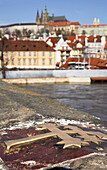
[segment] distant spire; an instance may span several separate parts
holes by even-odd
[[[97,25],[100,25],[100,21],[98,17]]]
[[[37,10],[36,23],[39,24],[40,24],[39,11],[40,10]]]
[[[93,26],[94,25],[98,24],[97,23],[96,18],[94,18]]]
[[[48,13],[47,10],[47,6],[45,4],[45,8],[44,12],[45,14]]]
[[[52,11],[52,17],[54,17],[54,11]]]

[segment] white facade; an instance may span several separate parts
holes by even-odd
[[[80,27],[78,30],[78,35],[82,35],[84,31],[87,35],[96,35],[107,36],[107,25],[87,25]]]
[[[15,31],[16,30],[20,30],[22,34],[23,29],[32,30],[33,30],[33,31],[35,34],[40,30],[45,27],[43,26],[45,25],[38,25],[31,23],[32,24],[28,23],[30,24],[14,24],[5,26],[1,26],[0,29],[1,32],[2,30],[3,34],[4,34],[7,29],[10,33],[11,33]]]
[[[94,42],[88,42],[88,37],[85,38],[85,47],[86,47],[84,51],[84,53],[85,57],[92,58],[96,58],[97,57],[97,53],[100,52],[104,52],[104,47],[106,42],[106,38],[104,36],[101,38],[101,42],[96,42],[96,38],[94,36]]]

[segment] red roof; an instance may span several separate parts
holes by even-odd
[[[46,42],[42,41],[36,41],[22,40],[4,40],[4,51],[55,51],[52,46],[51,48]],[[1,47],[1,40],[0,42],[0,49]]]
[[[68,40],[72,42],[68,42],[67,44],[72,48],[76,50],[77,49],[76,46],[78,43],[81,43],[83,47],[85,44],[85,37],[87,36],[78,36],[78,39],[76,39],[76,36],[68,36]]]
[[[101,42],[101,36],[95,36],[97,37],[91,36],[88,37],[88,42],[94,42],[95,38],[96,40],[96,42]]]
[[[107,26],[107,24],[101,24],[99,25],[84,25],[81,27],[99,27],[102,26],[100,27]]]
[[[107,49],[107,39],[105,45],[104,49]]]
[[[58,22],[48,23],[45,25],[50,26],[61,26],[74,25],[80,25],[80,23],[78,22],[72,22],[68,21],[64,21],[62,22]]]
[[[55,44],[60,40],[56,37],[49,37],[46,41],[47,43],[50,39],[50,43],[51,41],[53,44],[53,48],[55,48]]]
[[[107,69],[107,65],[106,67],[107,63],[107,60],[103,60],[99,58],[91,58],[90,62],[91,61],[91,63],[90,63],[89,62],[89,58],[86,58],[85,60],[89,66],[89,64],[90,64],[91,68],[92,69],[96,69],[100,68],[98,69],[103,68]],[[69,67],[69,64],[67,63],[72,62],[78,62],[78,58],[68,58],[68,59],[64,65],[61,66],[67,68]],[[79,61],[82,62],[84,61],[84,58],[80,58]]]

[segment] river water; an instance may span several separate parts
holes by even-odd
[[[47,96],[57,101],[68,105],[79,110],[87,112],[90,114],[97,116],[104,120],[107,120],[107,84],[101,84],[83,85],[64,84],[35,84],[37,85],[32,84],[34,85],[20,86],[23,87],[43,95],[43,96]]]

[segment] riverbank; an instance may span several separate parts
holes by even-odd
[[[88,122],[97,125],[103,126],[106,128],[107,126],[105,121],[103,119],[103,121],[85,112],[79,111],[73,108],[61,103],[56,102],[53,100],[47,97],[45,97],[41,95],[31,91],[23,88],[19,88],[18,86],[9,84],[0,80],[0,125],[1,129],[3,127],[7,127],[11,124],[13,124],[17,122],[23,122],[31,120],[35,121],[43,119],[42,118],[43,115],[46,118],[50,118],[63,119],[79,121],[84,122]]]
[[[45,97],[40,94],[31,91],[27,89],[21,88],[20,88],[16,85],[9,84],[0,80],[0,128],[1,130],[5,128],[13,127],[13,126],[17,128],[18,126],[16,125],[21,124],[21,125],[25,123],[27,128],[29,124],[29,126],[32,127],[32,122],[37,123],[37,122],[41,122],[45,119],[49,119],[52,120],[52,118],[60,122],[65,120],[65,121],[69,120],[68,122],[72,121],[77,122],[84,123],[88,125],[93,124],[96,128],[97,126],[106,128],[107,130],[107,122],[93,116],[85,112],[79,111],[73,108],[61,103],[59,103],[48,97]],[[63,162],[59,164],[55,164],[54,167],[62,167],[68,169],[77,169],[77,168],[82,170],[87,169],[105,169],[107,168],[106,157],[107,159],[106,149],[103,151],[106,153],[91,154],[87,156],[89,157],[80,157],[80,158],[67,161]],[[1,169],[7,169],[2,161],[0,159],[0,167],[4,167]],[[99,147],[97,148],[100,150],[103,148]],[[54,166],[52,165],[49,167],[51,168]],[[41,155],[44,154],[41,151]],[[18,127],[21,128],[21,126]]]

